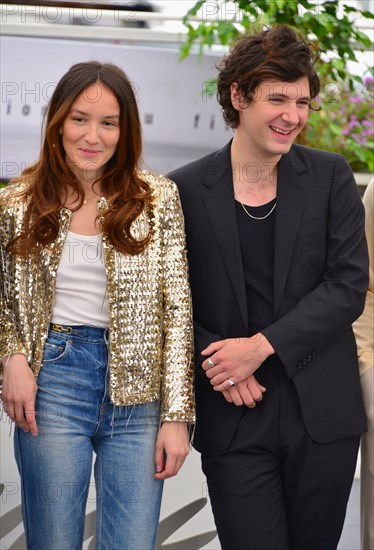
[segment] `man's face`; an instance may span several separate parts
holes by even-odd
[[[311,98],[308,77],[304,77],[292,83],[280,81],[265,81],[256,88],[253,101],[246,107],[236,90],[236,86],[232,84],[232,103],[239,113],[239,126],[236,130],[237,136],[246,141],[252,155],[256,155],[260,161],[287,153],[295,139],[306,124]]]

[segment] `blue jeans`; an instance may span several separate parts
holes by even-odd
[[[90,481],[93,450],[96,454],[94,470],[97,497],[96,522],[96,548],[100,550],[149,550],[154,548],[160,509],[163,483],[155,478],[155,444],[159,423],[159,403],[114,407],[110,402],[108,388],[108,349],[105,329],[81,326],[74,327],[71,334],[50,330],[44,352],[43,366],[39,374],[36,410],[39,435],[35,437],[16,428],[15,437],[15,453],[22,484],[22,510],[28,550],[78,550],[82,548],[86,504]]]

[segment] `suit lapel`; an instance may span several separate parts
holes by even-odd
[[[217,152],[211,164],[206,166],[206,176],[203,183],[205,187],[203,198],[208,219],[213,229],[220,252],[234,290],[246,331],[248,324],[247,302],[244,277],[234,202],[230,150],[231,142],[221,150]]]
[[[306,168],[295,153],[294,146],[289,153],[281,158],[278,168],[276,217],[275,232],[274,275],[274,315],[276,320],[279,309],[291,261],[295,261],[297,257],[302,251],[296,249],[295,241],[301,224],[308,187],[308,183],[306,175]],[[303,177],[300,176],[304,173]]]
[[[203,198],[208,219],[214,232],[219,249],[233,287],[244,324],[247,330],[248,320],[247,303],[245,285],[234,201],[230,152],[231,142],[221,150],[217,152],[211,164],[206,166],[206,176],[204,180],[205,191]],[[296,250],[296,241],[303,215],[308,187],[308,181],[305,173],[307,169],[296,153],[294,146],[290,152],[282,157],[279,163],[278,172],[274,262],[274,316],[277,317],[291,261],[295,261],[300,251]]]

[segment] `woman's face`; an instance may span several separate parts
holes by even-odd
[[[88,181],[92,183],[102,174],[103,168],[115,152],[120,136],[120,107],[114,94],[98,81],[84,90],[73,103],[61,129],[63,147],[66,155],[65,160],[76,176],[82,181]]]

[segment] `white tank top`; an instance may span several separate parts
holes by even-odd
[[[69,231],[64,244],[59,267],[57,272],[55,298],[52,320],[53,323],[67,325],[88,325],[106,328],[109,323],[107,292],[107,283],[102,241],[101,235],[87,236],[79,235]]]

